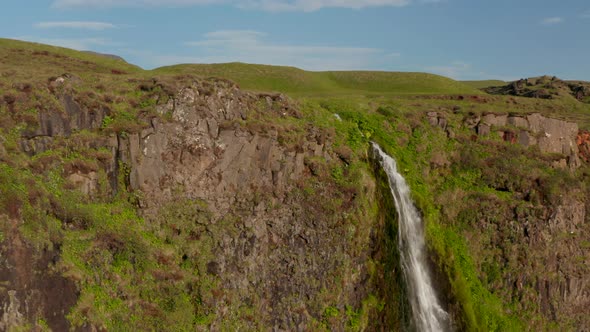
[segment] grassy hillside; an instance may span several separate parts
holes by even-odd
[[[211,76],[228,78],[236,82],[244,89],[262,91],[278,91],[297,96],[312,96],[357,95],[381,95],[434,94],[481,94],[481,92],[471,87],[451,79],[436,75],[424,73],[361,71],[340,71],[312,72],[290,67],[245,64],[241,63],[229,63],[225,64],[198,64],[169,66],[155,69],[154,73],[196,74],[202,76]]]
[[[137,73],[143,70],[139,67],[128,63],[122,60],[96,53],[86,52],[81,52],[69,49],[53,46],[0,38],[0,57],[2,60],[0,64],[4,67],[12,69],[15,71],[14,75],[32,75],[30,74],[42,75],[62,70],[59,74],[63,74],[63,71],[76,71],[78,74],[88,72],[92,72],[93,74],[112,73],[118,74],[125,73]]]
[[[237,63],[215,64],[187,64],[164,67],[148,71],[118,59],[90,52],[80,52],[64,48],[0,38],[0,56],[2,60],[0,66],[15,81],[30,79],[32,75],[52,77],[71,72],[82,78],[87,74],[94,77],[98,75],[122,75],[131,74],[147,78],[154,76],[184,75],[188,74],[206,77],[220,77],[232,80],[239,84],[241,88],[256,91],[272,91],[286,93],[295,97],[350,96],[385,96],[439,94],[482,94],[477,89],[457,81],[434,74],[399,72],[355,71],[341,71],[311,72],[292,67],[260,65]]]

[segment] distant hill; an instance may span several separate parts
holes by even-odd
[[[0,38],[0,55],[3,59],[0,63],[3,67],[9,68],[16,71],[14,75],[15,81],[20,76],[24,77],[33,74],[36,76],[57,76],[69,71],[74,72],[78,75],[102,73],[107,74],[139,73],[144,71],[140,67],[128,63],[120,57],[112,55],[107,55],[94,52],[82,52],[65,48],[41,44]]]
[[[150,76],[159,75],[191,74],[206,77],[218,77],[231,80],[239,84],[241,88],[256,91],[275,91],[297,96],[319,96],[374,95],[386,96],[391,95],[423,95],[462,94],[477,95],[483,93],[472,86],[442,76],[426,73],[367,71],[333,71],[317,72],[307,71],[292,67],[237,63],[213,64],[185,64],[163,67],[152,70],[144,70],[137,66],[127,63],[122,57],[90,51],[81,52],[59,47],[0,38],[0,53],[4,54],[4,64],[16,69],[23,66],[22,58],[26,55],[28,59],[26,71],[30,71],[32,67],[40,74],[59,75],[66,71],[75,71],[79,74],[91,69],[93,73],[120,73]],[[58,58],[59,66],[55,66]]]
[[[127,62],[125,59],[117,55],[110,54],[106,54],[92,51],[82,51],[85,53],[101,56],[125,62]]]
[[[482,94],[478,90],[470,86],[446,77],[424,73],[401,72],[357,71],[334,71],[316,72],[306,71],[292,67],[262,65],[239,63],[227,63],[225,64],[187,64],[163,67],[153,70],[157,73],[186,73],[227,78],[236,82],[244,89],[264,91],[279,91],[291,94],[316,96],[358,94],[371,95],[371,94],[388,95],[419,94]]]

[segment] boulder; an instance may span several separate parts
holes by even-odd
[[[509,116],[507,119],[507,123],[510,125],[522,128],[529,128],[529,124],[526,118],[525,118],[518,116]]]
[[[486,124],[490,126],[501,127],[506,126],[507,122],[508,115],[504,114],[497,115],[495,114],[488,113],[483,116],[481,122]]]
[[[428,121],[431,126],[441,128],[442,130],[446,130],[448,123],[447,119],[441,114],[437,112],[428,112],[427,115]]]
[[[489,125],[485,123],[480,123],[477,127],[477,134],[480,136],[486,136],[490,134],[490,125]]]

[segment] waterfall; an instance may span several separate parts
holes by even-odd
[[[408,297],[411,305],[413,321],[416,331],[446,331],[451,330],[451,326],[448,313],[442,307],[437,298],[432,285],[430,270],[426,258],[427,252],[424,239],[423,224],[419,213],[413,203],[410,196],[410,190],[404,178],[398,173],[396,161],[385,153],[376,143],[372,143],[373,152],[388,177],[389,185],[399,217],[398,245],[401,263],[408,291]]]

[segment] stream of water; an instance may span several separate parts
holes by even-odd
[[[411,200],[410,189],[402,175],[398,173],[396,161],[385,153],[376,143],[371,143],[374,153],[388,177],[390,190],[393,197],[399,218],[398,244],[401,263],[408,291],[407,295],[412,309],[413,327],[418,331],[451,331],[451,326],[448,313],[444,310],[436,296],[432,283],[431,273],[429,268],[423,230],[423,223],[419,213]]]

